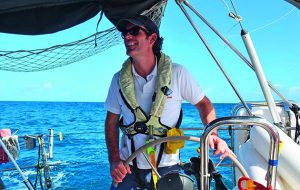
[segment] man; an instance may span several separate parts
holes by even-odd
[[[207,124],[216,118],[215,110],[209,100],[189,73],[180,65],[172,63],[170,58],[161,51],[162,43],[163,39],[160,36],[158,28],[152,20],[145,16],[139,16],[129,19],[125,19],[118,22],[117,28],[122,34],[126,50],[126,54],[130,57],[125,62],[122,69],[114,75],[111,84],[105,104],[107,111],[105,126],[105,132],[109,158],[111,176],[118,185],[118,189],[125,190],[141,188],[153,189],[153,182],[154,180],[150,165],[142,154],[137,156],[135,160],[126,168],[122,162],[137,149],[143,145],[150,139],[156,139],[166,135],[166,132],[170,129],[179,126],[181,118],[181,102],[185,100],[195,105],[199,112],[203,125]],[[179,154],[166,154],[163,147],[154,147],[158,171],[162,175],[174,170],[179,170]],[[223,154],[222,158],[230,151],[225,142],[217,136],[217,132],[213,132],[209,140],[211,148],[217,147],[215,154]],[[123,132],[122,141],[119,150],[119,125]],[[122,117],[120,121],[120,114]]]

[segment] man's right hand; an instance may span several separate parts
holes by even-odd
[[[219,154],[221,154],[220,159],[224,159],[227,155],[231,153],[233,154],[231,150],[229,148],[226,142],[216,135],[210,135],[208,138],[208,142],[210,147],[213,149],[215,149],[214,153],[214,157],[215,156]]]
[[[112,177],[114,181],[114,182],[119,183],[123,182],[122,181],[125,177],[127,173],[131,173],[130,167],[128,165],[126,168],[122,160],[120,160],[118,161],[112,162],[110,165],[110,172]]]

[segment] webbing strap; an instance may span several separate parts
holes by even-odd
[[[140,180],[139,175],[139,170],[137,165],[137,161],[135,157],[132,162],[133,162],[133,166],[134,172],[136,176],[136,179],[140,187],[141,188],[142,188],[146,185]],[[156,169],[157,169],[159,165],[164,151],[165,143],[162,143],[160,147],[159,153],[157,158],[156,165],[155,163]],[[156,190],[156,183],[158,179],[158,178],[154,171],[152,169],[151,173],[152,171],[152,175],[151,184],[152,182]],[[134,141],[135,140],[131,139],[131,151],[132,153],[135,152],[135,148]],[[156,175],[156,180],[155,178]]]
[[[158,153],[157,162],[157,166],[159,166],[161,160],[165,147],[165,143],[162,143],[160,146],[159,155]]]
[[[132,153],[135,152],[135,147],[133,139],[131,139],[131,151]],[[133,166],[137,168],[139,168],[137,166],[137,162],[135,157],[132,162],[133,162]]]
[[[144,183],[140,180],[139,176],[139,172],[138,170],[137,161],[135,157],[132,161],[133,163],[133,167],[137,182],[139,184],[140,188],[143,188],[144,187]],[[135,148],[134,141],[135,140],[131,139],[131,151],[132,153],[135,152]]]

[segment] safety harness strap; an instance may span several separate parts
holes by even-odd
[[[149,134],[149,129],[148,125],[152,125],[155,124],[156,126],[157,127],[153,127],[153,135],[156,136],[161,137],[165,137],[168,130],[172,129],[171,128],[163,124],[160,120],[160,118],[152,117],[146,122],[140,121],[131,123],[130,125],[123,125],[123,117],[121,117],[119,124],[119,126],[123,133],[125,133],[130,139],[131,137],[137,134]],[[182,120],[183,113],[181,109],[180,114],[178,120],[175,126],[177,129],[180,127]]]
[[[123,132],[129,137],[131,137],[137,134],[149,134],[149,128],[153,127],[152,131],[154,136],[163,137],[165,136],[170,127],[163,125],[160,121],[160,117],[163,111],[164,106],[170,91],[169,87],[171,82],[171,78],[172,62],[170,58],[165,54],[161,53],[159,60],[158,67],[158,73],[156,91],[153,96],[153,100],[149,118],[146,114],[141,108],[138,103],[135,96],[134,85],[134,80],[132,74],[132,60],[129,58],[125,61],[120,72],[119,83],[121,96],[127,107],[130,109],[134,116],[134,120],[131,124],[127,125],[123,125],[123,118],[121,118],[120,127]]]
[[[141,179],[137,176],[139,176],[139,170],[137,165],[137,161],[135,157],[132,162],[133,164],[134,173],[135,173],[137,177],[136,178],[138,183],[141,189],[142,188],[146,185],[140,180]],[[164,151],[165,143],[162,143],[160,147],[160,149],[158,155],[157,160],[156,162],[158,168],[159,165]],[[134,152],[135,150],[134,140],[132,138],[131,140],[131,151]],[[152,177],[151,182],[152,183],[154,183]]]

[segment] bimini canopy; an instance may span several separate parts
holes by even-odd
[[[121,18],[128,18],[147,10],[155,4],[161,1],[168,1],[166,0],[0,0],[0,32],[8,33],[37,35],[38,34],[47,34],[57,32],[79,24],[93,17],[101,11],[103,11],[108,19],[114,24]],[[299,8],[300,6],[300,0],[285,0]]]
[[[79,24],[93,17],[101,11],[103,11],[108,19],[115,24],[121,18],[127,18],[140,13],[144,10],[148,9],[160,0],[81,0],[0,0],[0,32],[18,34],[30,34],[28,35],[47,34],[57,32]]]
[[[287,1],[300,9],[300,0],[287,0]]]

